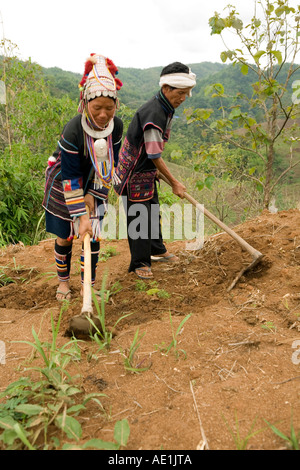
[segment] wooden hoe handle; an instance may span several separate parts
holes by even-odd
[[[92,305],[92,296],[91,287],[92,283],[91,276],[91,252],[90,235],[87,233],[84,238],[84,273],[83,296],[83,303],[82,312],[88,313],[92,313],[93,310]],[[89,210],[87,206],[86,208],[87,213],[89,217]]]
[[[190,195],[186,192],[184,192],[184,197],[195,206],[199,210],[212,221],[227,233],[245,250],[255,259],[261,258],[263,255],[257,250],[250,245],[234,231],[221,221],[213,214],[207,210],[204,206],[199,203]],[[164,175],[160,174],[159,177],[161,179],[171,186],[171,184],[167,178]]]

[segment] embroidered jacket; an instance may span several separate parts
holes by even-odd
[[[74,218],[86,213],[84,199],[84,195],[88,193],[99,199],[106,200],[108,196],[108,188],[97,189],[94,184],[94,179],[95,171],[85,146],[84,140],[84,135],[81,122],[81,114],[77,114],[65,127],[57,148],[53,155],[57,158],[54,165],[46,169],[46,178],[44,199],[42,204],[45,209],[51,213],[65,220],[72,221]],[[123,123],[118,117],[114,117],[114,129],[112,133],[112,139],[115,165],[117,165],[119,149],[120,149],[123,129]]]
[[[142,106],[135,114],[129,127],[119,156],[119,161],[115,173],[119,180],[118,184],[114,184],[114,188],[117,194],[121,195],[126,189],[130,201],[143,201],[151,199],[154,193],[154,187],[157,170],[153,160],[159,158],[166,142],[168,141],[170,135],[171,123],[174,113],[174,109],[170,104],[161,91],[155,96]]]

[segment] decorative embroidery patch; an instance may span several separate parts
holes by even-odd
[[[155,184],[155,179],[157,171],[155,168],[155,170],[140,172],[133,174],[129,182],[128,187],[128,196],[130,201],[140,202],[152,199],[154,194]]]
[[[119,179],[121,183],[114,185],[114,189],[119,195],[122,194],[125,185],[131,173],[136,165],[139,156],[138,149],[129,143],[129,142],[126,136],[123,145],[119,155],[119,161],[117,167],[114,172]]]

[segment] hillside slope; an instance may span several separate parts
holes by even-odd
[[[119,93],[119,97],[121,101],[132,109],[136,109],[153,96],[158,91],[159,77],[163,66],[145,69],[131,68],[119,68],[119,79],[123,82],[123,86]],[[51,91],[54,96],[61,96],[67,93],[74,101],[79,99],[78,85],[82,77],[80,73],[76,73],[63,70],[57,67],[47,68],[42,67],[42,70],[49,84]],[[192,70],[196,73],[198,82],[195,91],[199,90],[200,84],[204,80],[211,79],[222,70],[228,67],[220,63],[203,62],[198,64],[191,64]]]
[[[72,375],[80,374],[79,384],[86,393],[101,391],[107,395],[101,399],[105,414],[94,403],[82,414],[83,442],[94,437],[113,441],[113,428],[117,420],[127,418],[130,426],[128,449],[194,450],[203,442],[203,429],[210,449],[237,449],[225,421],[236,432],[236,418],[242,438],[247,436],[252,426],[263,431],[250,439],[247,448],[264,450],[285,448],[286,443],[267,428],[265,420],[277,426],[286,435],[290,435],[291,415],[296,430],[300,430],[299,380],[300,376],[300,290],[300,210],[292,210],[272,214],[266,211],[256,218],[236,227],[237,233],[265,255],[263,261],[243,278],[231,292],[226,291],[232,280],[249,258],[227,234],[222,233],[207,239],[202,250],[197,252],[185,251],[185,242],[174,242],[168,247],[180,257],[179,265],[157,264],[153,266],[157,288],[170,296],[142,290],[134,275],[127,272],[129,257],[127,241],[103,241],[102,248],[115,247],[117,254],[99,265],[96,289],[100,289],[102,274],[108,269],[108,288],[112,294],[106,306],[107,323],[111,328],[121,315],[132,313],[118,324],[109,353],[99,352],[95,344],[87,340],[81,344],[82,359],[68,369]],[[54,271],[52,239],[31,247],[10,246],[0,252],[0,262],[3,272],[15,282],[0,288],[0,340],[6,344],[6,365],[0,365],[0,389],[30,372],[26,370],[31,350],[29,346],[14,341],[32,340],[32,326],[42,341],[51,341],[50,318],[52,312],[56,321],[61,307],[55,300],[56,280],[48,274]],[[64,315],[59,337],[60,345],[70,340],[65,334],[70,318],[81,311],[78,258],[81,244],[76,241],[72,281],[73,299]],[[135,359],[137,367],[149,367],[147,371],[134,374],[125,371],[122,353],[130,347],[137,329],[143,336]],[[171,348],[167,355],[162,350],[172,343],[171,314],[175,331],[188,314],[192,314],[178,335],[177,349]],[[30,365],[38,363],[31,358]]]

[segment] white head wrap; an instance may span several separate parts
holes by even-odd
[[[188,88],[194,88],[196,84],[196,74],[193,73],[190,68],[189,73],[179,73],[167,74],[160,77],[160,81],[159,84],[161,88],[164,85],[168,85],[172,87],[181,89]],[[190,89],[189,96],[192,96],[192,92]]]

